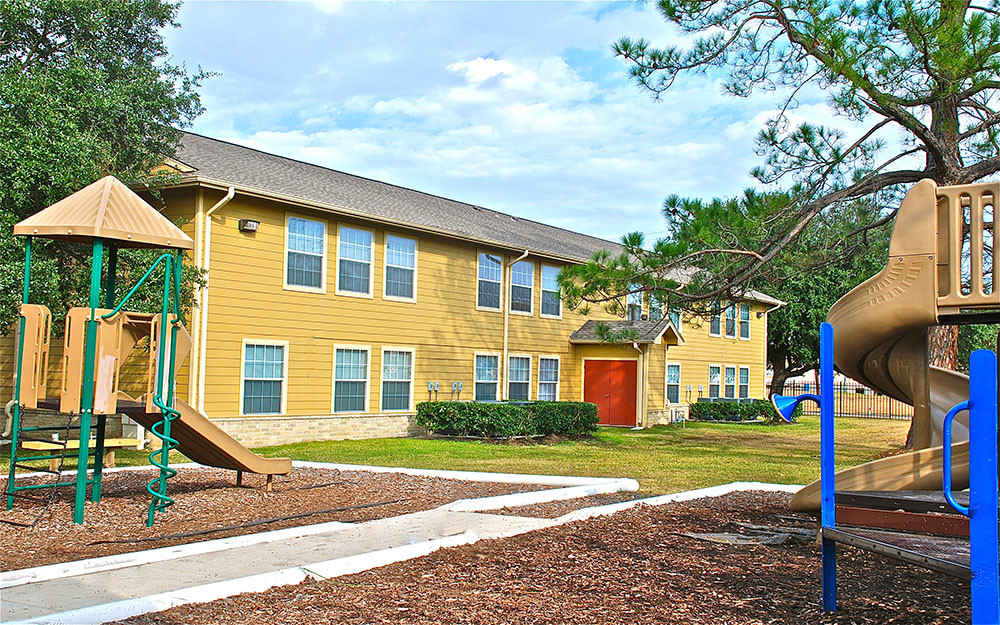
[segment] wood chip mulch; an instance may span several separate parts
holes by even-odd
[[[969,622],[969,584],[844,547],[840,551],[840,611],[828,616],[820,613],[820,561],[816,542],[806,539],[773,546],[719,544],[691,538],[681,533],[744,532],[742,524],[809,527],[789,518],[787,494],[739,493],[723,497],[654,507],[640,506],[625,512],[492,541],[439,551],[429,556],[323,582],[312,581],[136,617],[125,622],[137,625],[244,623],[251,625],[293,624],[446,623],[499,624],[514,623],[687,624],[788,624],[919,625]]]
[[[357,522],[431,509],[461,498],[475,498],[541,489],[545,486],[473,482],[421,477],[395,473],[351,472],[310,468],[295,468],[289,476],[275,476],[272,493],[264,492],[264,476],[244,474],[244,487],[235,487],[235,472],[208,468],[184,468],[168,482],[168,494],[175,499],[175,504],[156,516],[155,527],[147,528],[145,524],[150,495],[145,490],[146,483],[158,474],[152,470],[109,472],[105,473],[100,504],[86,503],[84,526],[72,524],[72,488],[60,488],[54,503],[34,527],[22,528],[0,522],[0,567],[3,571],[168,546],[303,525],[334,521]],[[308,516],[249,527],[158,541],[100,543],[146,538],[211,529],[303,513],[385,502],[394,503]],[[0,519],[30,523],[44,504],[17,500],[12,511],[0,511]],[[5,492],[6,479],[0,481],[0,492]],[[49,488],[31,492],[48,494]]]

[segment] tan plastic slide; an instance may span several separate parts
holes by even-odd
[[[291,461],[287,458],[265,458],[251,451],[230,436],[198,411],[179,399],[174,399],[174,408],[180,412],[180,416],[171,423],[171,437],[179,442],[178,451],[197,463],[209,466],[266,475],[287,474],[291,472]],[[161,414],[142,411],[128,411],[129,416],[148,430],[162,419]]]
[[[891,397],[913,405],[913,451],[842,470],[835,475],[837,491],[940,490],[942,483],[942,424],[948,409],[968,398],[968,376],[929,365],[928,330],[946,318],[951,323],[967,321],[978,311],[1000,309],[1000,292],[993,291],[999,268],[984,260],[984,252],[991,255],[993,210],[1000,192],[1000,183],[940,187],[928,179],[917,183],[905,197],[896,217],[886,268],[837,301],[827,316],[834,329],[834,357],[837,367],[848,376]],[[966,413],[955,418],[953,429],[953,489],[968,488],[968,425]],[[818,511],[821,502],[818,480],[797,492],[790,503],[793,511]]]

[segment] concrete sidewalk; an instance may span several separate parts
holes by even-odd
[[[118,619],[194,601],[200,601],[297,582],[308,576],[323,578],[354,572],[426,554],[439,548],[469,543],[482,539],[506,537],[558,524],[553,520],[448,510],[443,508],[372,521],[328,532],[176,558],[169,560],[3,588],[0,621],[7,623],[18,621],[34,623],[92,623]]]

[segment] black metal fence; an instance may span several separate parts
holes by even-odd
[[[911,420],[913,412],[912,406],[854,382],[841,382],[835,384],[834,392],[835,402],[835,413],[837,417],[852,417],[903,420]],[[819,393],[819,384],[786,383],[782,395],[792,396],[804,393]],[[819,415],[819,408],[812,402],[803,402],[801,405],[805,414]]]

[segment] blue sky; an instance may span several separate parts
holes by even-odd
[[[746,172],[759,160],[753,151],[753,137],[777,105],[774,93],[739,100],[722,94],[718,77],[693,76],[681,81],[657,103],[628,80],[628,65],[613,56],[610,45],[621,35],[646,37],[661,45],[682,40],[680,35],[657,15],[651,3],[611,2],[199,2],[188,0],[179,13],[180,28],[165,33],[173,60],[220,73],[201,88],[206,111],[191,130],[205,135],[611,239],[639,229],[655,239],[665,231],[659,211],[664,196],[708,197],[736,195],[751,182]],[[829,119],[821,92],[802,96],[797,119]]]

